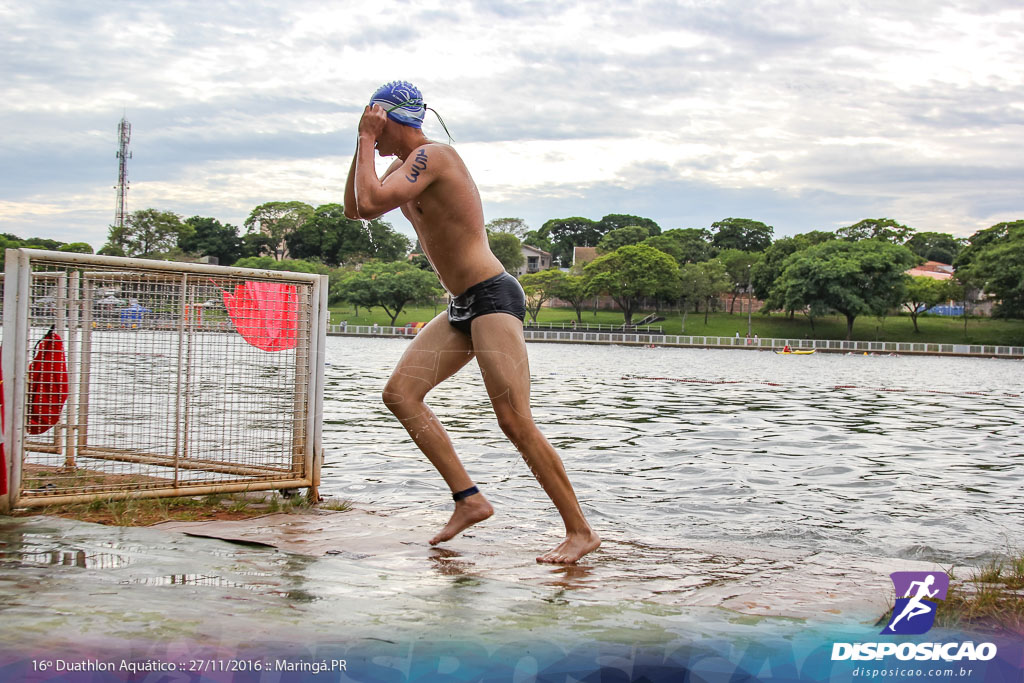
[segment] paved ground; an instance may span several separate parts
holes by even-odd
[[[875,640],[892,589],[887,574],[896,570],[937,568],[930,564],[723,545],[670,543],[662,539],[607,539],[602,549],[574,568],[537,565],[533,556],[558,540],[525,533],[512,521],[492,520],[438,549],[424,542],[445,519],[443,514],[387,510],[268,515],[238,522],[167,523],[147,528],[112,527],[52,517],[0,518],[0,680],[24,680],[37,672],[38,661],[175,662],[179,676],[151,680],[282,681],[281,673],[221,671],[181,679],[181,672],[205,662],[266,666],[276,662],[349,661],[349,673],[301,680],[418,681],[421,669],[444,680],[477,680],[476,671],[501,671],[496,680],[531,680],[530,671],[568,672],[567,682],[608,663],[625,671],[667,671],[668,679],[685,670],[707,673],[708,681],[770,667],[820,680],[852,680],[849,661],[839,668],[828,659],[833,642]],[[128,678],[93,678],[89,672],[53,680],[122,681]]]
[[[642,600],[677,606],[719,607],[749,615],[840,621],[875,622],[891,607],[892,589],[888,574],[894,571],[941,571],[937,564],[887,558],[846,557],[832,554],[700,543],[684,548],[653,548],[608,538],[601,550],[576,568],[557,568],[568,587],[590,588],[608,596]],[[152,528],[198,536],[264,545],[311,556],[339,556],[373,566],[459,572],[503,581],[528,582],[538,574],[530,548],[492,538],[486,527],[434,549],[424,543],[441,521],[400,512],[354,510],[347,512],[320,512],[308,515],[274,514],[247,520],[203,522],[165,522]]]

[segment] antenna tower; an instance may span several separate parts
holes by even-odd
[[[131,125],[123,116],[118,125],[118,132],[119,148],[116,156],[119,161],[119,178],[117,188],[117,201],[115,213],[115,225],[120,228],[124,226],[126,211],[126,197],[129,187],[127,172],[127,160],[133,156],[128,149],[131,135]]]

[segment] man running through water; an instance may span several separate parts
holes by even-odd
[[[427,393],[476,357],[500,427],[516,447],[562,517],[567,536],[559,545],[536,559],[544,563],[574,563],[600,545],[600,539],[585,519],[559,456],[533,422],[529,403],[530,383],[527,354],[522,328],[526,304],[521,287],[489,249],[478,190],[464,163],[452,147],[426,139],[421,128],[426,109],[419,90],[407,82],[391,82],[376,90],[358,125],[358,144],[345,188],[345,216],[370,220],[399,207],[415,229],[423,250],[446,290],[454,295],[449,310],[435,317],[413,338],[383,390],[383,400],[448,484],[455,501],[455,510],[445,527],[429,541],[433,545],[450,539],[468,527],[493,515],[493,508],[472,481],[458,457],[447,433],[424,400]],[[382,156],[398,157],[379,179],[374,167],[374,149]]]

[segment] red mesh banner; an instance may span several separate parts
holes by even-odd
[[[265,351],[277,351],[295,348],[297,344],[298,296],[296,286],[278,283],[250,281],[236,286],[234,293],[223,289],[222,293],[225,306],[236,329],[249,344]]]

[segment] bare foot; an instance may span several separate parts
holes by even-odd
[[[601,539],[592,529],[587,532],[581,533],[567,534],[565,540],[553,549],[535,560],[539,563],[564,564],[574,564],[585,555],[597,549],[601,543]]]
[[[465,529],[492,516],[494,509],[483,495],[478,493],[458,501],[455,504],[455,509],[450,519],[444,528],[428,542],[433,545],[449,540]]]

